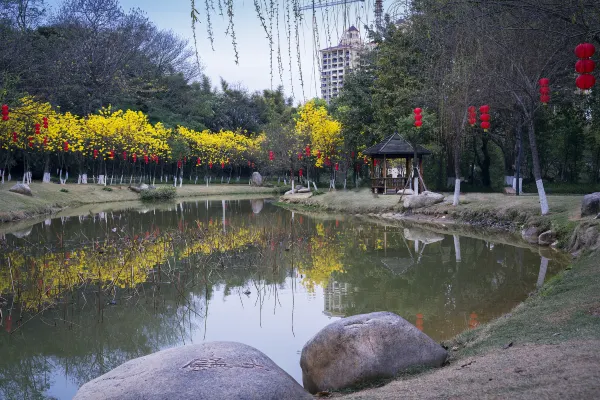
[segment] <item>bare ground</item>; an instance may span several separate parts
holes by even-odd
[[[498,349],[482,355],[465,358],[444,368],[420,375],[394,381],[383,387],[365,390],[348,395],[336,394],[333,398],[356,399],[463,399],[469,398],[486,399],[563,399],[567,398],[580,399],[591,399],[600,397],[600,340],[572,341],[554,344],[526,344],[516,345],[507,349]]]

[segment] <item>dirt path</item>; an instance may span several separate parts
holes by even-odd
[[[355,399],[463,399],[467,398],[488,399],[591,399],[600,397],[600,339],[589,341],[574,341],[541,345],[527,343],[493,351],[481,356],[475,356],[460,360],[444,368],[418,376],[394,381],[382,387],[366,390],[348,395],[335,395],[334,398]]]

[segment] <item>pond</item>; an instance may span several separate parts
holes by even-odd
[[[128,360],[169,347],[215,340],[238,341],[258,348],[301,383],[299,360],[302,345],[323,327],[340,317],[376,311],[389,311],[399,314],[439,342],[506,313],[565,265],[558,259],[544,258],[534,249],[457,236],[440,234],[413,227],[387,226],[355,217],[304,214],[277,207],[272,199],[191,201],[100,212],[87,212],[45,220],[12,233],[0,233],[0,308],[2,312],[0,336],[0,397],[8,399],[37,398],[71,399],[79,386]]]

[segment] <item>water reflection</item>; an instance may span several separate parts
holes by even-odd
[[[357,219],[331,219],[286,211],[262,199],[183,202],[130,210],[91,213],[49,220],[0,238],[0,398],[44,397],[71,398],[80,385],[132,358],[173,346],[206,340],[236,340],[259,348],[299,381],[301,376],[298,360],[303,343],[334,318],[384,309],[401,315],[438,341],[505,313],[563,266],[560,260],[541,257],[532,250],[458,236],[447,236],[414,227],[380,226]]]

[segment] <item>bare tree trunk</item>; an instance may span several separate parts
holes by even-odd
[[[455,183],[453,205],[456,206],[459,204],[460,186],[461,182],[460,179],[460,135],[457,135],[455,140],[454,151],[453,157],[454,155],[454,161]]]
[[[538,152],[535,135],[535,131],[533,119],[530,119],[528,126],[528,130],[533,166],[533,170],[540,201],[541,211],[542,215],[548,214],[549,208],[547,199],[543,184],[541,173],[541,169],[540,165]]]

